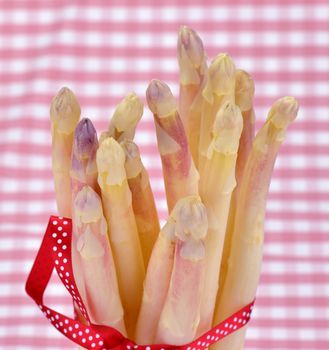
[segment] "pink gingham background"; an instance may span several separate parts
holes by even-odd
[[[286,94],[297,96],[301,105],[298,120],[290,129],[276,164],[268,200],[263,270],[255,311],[247,335],[246,350],[329,349],[329,40],[329,2],[325,0],[273,1],[210,1],[147,0],[131,1],[82,1],[0,0],[0,288],[0,350],[49,350],[74,349],[74,345],[64,338],[51,326],[24,292],[24,283],[38,248],[50,214],[56,214],[51,174],[49,106],[52,97],[63,84],[74,90],[81,102],[82,115],[92,118],[98,130],[105,129],[114,106],[127,92],[134,91],[144,99],[144,92],[150,78],[164,79],[177,95],[176,37],[180,24],[187,24],[196,29],[203,39],[210,59],[220,52],[230,52],[238,66],[249,71],[255,78],[257,129],[264,120],[268,109],[274,100]],[[149,171],[162,220],[166,217],[163,183],[151,115],[146,107],[136,138]],[[48,304],[68,313],[72,311],[70,300],[55,277],[47,293]]]

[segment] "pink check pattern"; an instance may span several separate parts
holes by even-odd
[[[52,97],[64,84],[76,92],[82,106],[83,115],[92,118],[99,132],[105,128],[115,105],[127,92],[134,91],[143,98],[149,80],[153,78],[163,79],[178,93],[178,69],[175,55],[177,31],[182,23],[196,29],[203,39],[210,59],[220,52],[229,52],[238,66],[250,72],[255,79],[256,89],[255,105],[259,129],[272,102],[283,95],[294,95],[299,99],[301,107],[298,120],[290,129],[277,161],[270,190],[267,212],[263,270],[255,308],[247,335],[246,350],[329,349],[329,76],[329,4],[327,0],[248,0],[204,0],[179,1],[175,0],[114,0],[110,1],[92,0],[71,1],[63,0],[0,0],[0,258],[0,348],[4,350],[21,349],[27,350],[38,349],[48,350],[73,349],[74,345],[50,326],[24,292],[24,284],[40,243],[49,214],[56,213],[51,175],[49,105]],[[166,212],[160,162],[156,152],[155,134],[151,115],[146,107],[136,138],[149,171],[161,218],[165,220]],[[70,299],[57,279],[53,279],[47,293],[47,304],[66,315],[72,312]]]

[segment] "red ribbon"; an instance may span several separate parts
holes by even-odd
[[[111,327],[97,325],[91,323],[87,311],[79,294],[74,280],[71,259],[71,243],[72,223],[71,219],[54,216],[51,216],[41,245],[26,284],[26,292],[38,305],[40,309],[58,331],[77,344],[87,349],[107,350],[116,348],[119,350],[164,350],[171,349],[194,350],[204,350],[213,344],[241,328],[249,321],[253,306],[254,301],[247,305],[237,312],[192,342],[188,344],[178,346],[174,345],[155,344],[149,345],[138,345],[125,337],[115,329]],[[89,324],[85,325],[77,320],[66,316],[44,305],[43,300],[44,292],[47,286],[54,267],[62,282],[70,294],[83,315]]]

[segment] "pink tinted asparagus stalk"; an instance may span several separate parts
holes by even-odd
[[[206,58],[202,41],[195,31],[183,25],[179,31],[177,47],[177,53],[179,66],[180,80],[179,112],[182,120],[189,144],[193,160],[196,165],[198,161],[198,151],[200,134],[201,116],[203,98],[202,97],[202,91],[204,87],[207,67]]]
[[[97,133],[91,121],[84,117],[78,124],[75,130],[74,135],[71,162],[71,168],[70,172],[71,180],[72,202],[72,217],[75,218],[74,209],[75,211],[74,202],[77,194],[85,185],[89,185],[95,191],[99,192],[99,187],[97,183],[96,153],[98,146]],[[71,247],[73,272],[78,289],[81,296],[85,303],[87,304],[85,287],[81,263],[81,259],[77,249],[78,233],[75,220],[73,220],[73,230]],[[83,317],[79,312],[78,308],[75,308],[81,320]]]
[[[121,100],[117,106],[110,121],[109,127],[107,131],[103,132],[100,137],[100,144],[106,137],[112,137],[118,141],[122,141],[126,139],[133,140],[135,133],[137,125],[142,116],[143,112],[143,103],[134,92],[130,93]]]
[[[81,111],[79,103],[76,97],[70,89],[63,87],[52,100],[50,111],[52,142],[52,168],[54,180],[57,206],[59,215],[67,217],[71,217],[71,187],[70,178],[71,156],[74,130],[79,120]]]
[[[75,227],[78,235],[77,250],[81,259],[81,264],[88,302],[87,305],[88,313],[93,323],[113,327],[126,336],[126,331],[123,318],[124,313],[120,298],[116,272],[111,249],[107,233],[107,225],[103,213],[101,200],[98,194],[89,186],[84,186],[77,195],[74,201]]]
[[[128,183],[132,196],[132,204],[133,208],[143,255],[145,268],[147,267],[150,256],[155,242],[158,236],[160,230],[159,221],[152,190],[150,184],[148,173],[142,163],[138,146],[132,141],[125,140],[121,143],[126,155],[125,167]]]
[[[191,196],[182,199],[177,203],[173,211],[173,217],[176,222],[175,233],[177,240],[175,251],[174,264],[172,272],[168,291],[159,322],[156,337],[156,343],[161,343],[181,345],[192,341],[195,337],[200,317],[200,307],[202,292],[204,275],[206,264],[205,254],[206,254],[203,241],[206,236],[208,228],[206,209],[198,196]]]
[[[217,301],[214,323],[218,323],[254,299],[259,279],[262,259],[262,250],[264,235],[263,231],[266,202],[271,176],[278,151],[284,139],[287,127],[296,117],[298,109],[298,102],[293,97],[285,97],[275,102],[270,111],[266,122],[257,134],[253,142],[251,151],[248,158],[240,188],[231,247],[227,274],[225,280],[222,293]],[[214,349],[221,350],[243,349],[246,329],[245,327],[214,345]]]
[[[236,164],[236,170],[235,172],[237,185],[232,195],[224,245],[222,260],[221,264],[220,281],[219,293],[221,293],[227,270],[228,258],[234,227],[234,222],[239,189],[243,176],[244,168],[251,149],[255,130],[255,118],[253,106],[254,87],[254,83],[250,75],[245,71],[238,69],[236,72],[235,95],[236,103],[242,112],[243,122],[243,128],[239,143],[238,156]]]
[[[203,90],[202,95],[204,100],[202,110],[200,135],[199,146],[199,156],[198,169],[201,169],[206,158],[209,145],[212,137],[211,133],[216,114],[221,106],[226,102],[234,102],[235,70],[235,65],[231,57],[226,54],[219,54],[211,63],[208,69],[206,85]]]
[[[164,83],[158,80],[152,80],[147,89],[146,93],[148,105],[154,116],[157,137],[158,147],[161,157],[164,180],[169,213],[171,211],[178,200],[186,196],[198,194],[198,184],[199,176],[192,159],[183,125],[177,111],[177,106],[174,98],[168,86]]]
[[[143,285],[145,274],[144,262],[132,205],[132,196],[128,186],[125,169],[125,154],[119,143],[112,138],[107,138],[101,143],[96,156],[98,171],[98,180],[101,190],[105,216],[109,227],[109,235],[118,276],[119,288],[125,313],[125,322],[130,340],[134,337],[137,318],[142,297]]]
[[[236,184],[235,175],[235,169],[240,137],[243,123],[240,109],[236,105],[231,102],[226,102],[219,110],[216,117],[213,128],[213,137],[209,147],[206,160],[200,176],[200,195],[207,210],[209,225],[208,233],[205,241],[206,253],[206,274],[204,283],[201,310],[200,322],[197,335],[201,335],[211,328],[218,289],[220,268],[226,228],[230,206],[231,196]]]
[[[138,344],[150,344],[154,343],[156,334],[157,327],[162,309],[164,304],[169,286],[174,259],[175,243],[176,239],[175,234],[175,222],[171,215],[160,232],[153,248],[149,263],[147,269],[146,277],[144,283],[144,287],[143,296],[136,329],[136,340]]]

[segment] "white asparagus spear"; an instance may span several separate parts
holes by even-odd
[[[265,124],[256,135],[246,164],[239,194],[230,254],[227,275],[225,280],[222,294],[217,302],[214,320],[215,325],[254,299],[259,279],[262,259],[263,230],[266,202],[271,176],[278,151],[284,139],[287,127],[296,117],[298,109],[298,102],[292,97],[285,97],[278,100],[273,104]],[[243,328],[213,346],[215,350],[243,350],[246,328]]]
[[[219,293],[221,293],[227,270],[228,258],[234,227],[234,222],[237,202],[238,194],[243,175],[244,168],[246,164],[247,158],[251,149],[255,130],[255,118],[253,106],[254,87],[254,83],[251,76],[245,71],[238,69],[236,72],[235,95],[236,103],[242,112],[243,122],[243,128],[240,139],[235,173],[237,185],[232,194],[229,214],[225,237],[225,241],[224,246],[221,264]]]
[[[79,103],[76,97],[70,89],[63,87],[53,99],[51,104],[50,111],[52,142],[52,168],[55,187],[55,191],[58,213],[60,216],[71,217],[71,187],[70,178],[71,156],[73,140],[73,134],[80,117],[81,112]]]
[[[202,102],[203,102],[202,93],[205,83],[205,79],[207,68],[206,58],[202,41],[196,32],[186,26],[182,26],[179,32],[177,46],[177,53],[179,66],[180,80],[179,107],[179,111],[188,141],[194,163],[197,167],[198,157],[198,152],[200,133],[201,118]]]
[[[173,268],[175,245],[175,222],[173,218],[169,217],[166,223],[160,232],[154,246],[147,269],[146,277],[144,283],[144,287],[143,296],[136,329],[136,340],[138,344],[154,344],[157,327],[162,309],[164,304],[169,286],[171,273]]]
[[[149,85],[146,93],[148,105],[154,116],[157,136],[158,147],[161,157],[163,174],[165,185],[166,195],[169,213],[179,199],[189,195],[194,195],[198,194],[198,187],[199,175],[193,162],[182,122],[177,111],[177,105],[169,87],[164,83],[158,80],[152,80]]]
[[[71,176],[72,206],[72,217],[75,218],[74,209],[74,203],[77,193],[86,185],[88,185],[99,193],[99,187],[97,183],[96,151],[98,147],[97,133],[90,119],[84,118],[78,124],[75,130],[74,135],[72,152],[70,176]],[[74,278],[81,297],[86,305],[88,303],[86,295],[85,286],[81,264],[80,254],[78,252],[77,248],[78,234],[75,220],[73,220],[73,231],[71,243],[71,255]],[[80,320],[86,322],[83,317],[78,308],[76,307],[75,309]]]
[[[211,328],[216,299],[219,283],[219,275],[226,228],[232,192],[236,185],[235,174],[238,147],[243,124],[241,112],[237,106],[230,102],[226,102],[220,109],[217,114],[213,129],[213,138],[209,147],[207,157],[200,178],[200,195],[207,210],[209,225],[207,237],[205,241],[206,253],[206,270],[201,307],[201,314],[198,335],[201,335],[206,332]]]
[[[122,141],[126,139],[133,140],[135,133],[137,125],[142,116],[143,112],[143,103],[135,93],[131,92],[122,99],[117,106],[110,121],[108,130],[102,133],[100,137],[100,144],[106,137],[114,137],[118,142]]]
[[[158,236],[160,229],[158,216],[148,174],[142,163],[138,146],[132,141],[126,140],[121,143],[126,155],[125,167],[128,183],[132,196],[132,204],[133,208],[143,255],[145,268],[147,267],[150,256],[155,242]]]
[[[88,302],[87,307],[88,313],[93,323],[109,326],[116,329],[124,335],[126,335],[126,331],[123,318],[124,313],[120,298],[116,272],[111,249],[107,233],[107,225],[103,213],[101,199],[95,191],[90,186],[84,186],[77,195],[74,201],[75,226],[78,234],[78,240],[77,249],[81,259],[81,264]]]
[[[99,174],[98,179],[102,194],[102,198],[105,215],[109,228],[110,238],[115,264],[117,271],[120,293],[125,313],[125,323],[127,328],[128,336],[133,340],[139,308],[142,296],[143,284],[145,275],[145,271],[142,252],[138,236],[138,233],[132,206],[131,193],[128,186],[125,170],[125,154],[119,143],[112,138],[107,138],[101,143],[96,156],[97,165]]]
[[[178,201],[173,211],[173,217],[176,222],[175,233],[177,240],[175,251],[174,264],[172,272],[168,291],[159,322],[156,337],[156,343],[160,343],[181,345],[192,341],[195,337],[200,317],[200,307],[205,267],[205,250],[203,241],[207,234],[208,226],[206,209],[198,196],[189,196]]]
[[[198,166],[199,172],[202,168],[203,164],[206,159],[208,148],[210,144],[212,136],[211,133],[215,117],[219,109],[225,102],[229,101],[234,103],[235,97],[234,98],[235,80],[235,65],[231,57],[226,54],[219,54],[211,63],[208,69],[206,84],[202,93],[203,99],[203,103],[201,121],[201,125],[199,145],[199,159]]]

